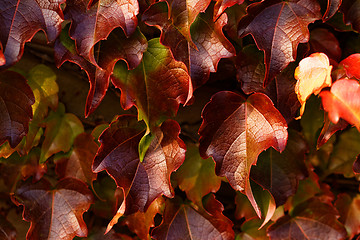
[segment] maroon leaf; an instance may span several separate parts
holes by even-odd
[[[252,195],[249,184],[249,174],[251,166],[256,163],[258,155],[267,148],[272,147],[279,151],[284,151],[288,135],[286,121],[276,109],[269,98],[260,92],[252,95],[246,100],[241,96],[235,93],[223,91],[214,95],[211,100],[205,107],[202,114],[203,122],[199,130],[200,138],[200,153],[203,158],[212,156],[216,163],[216,173],[221,176],[226,176],[233,188],[237,190],[245,192],[254,206],[257,205]],[[257,213],[261,216],[260,210],[256,209]]]
[[[309,39],[309,33],[307,25],[321,18],[320,7],[316,1],[308,0],[294,0],[285,2],[278,0],[271,0],[251,4],[247,9],[248,14],[240,21],[238,35],[241,37],[251,34],[254,38],[259,49],[265,51],[265,57],[266,71],[264,85],[266,85],[281,71],[291,62],[295,61],[298,43],[306,43]]]
[[[342,0],[328,0],[327,9],[323,17],[323,21],[325,21],[329,19],[336,13],[340,6],[342,2]]]
[[[346,24],[351,24],[353,29],[359,32],[360,32],[360,0],[343,0],[340,9],[344,14],[344,20]]]
[[[4,48],[4,53],[6,60],[4,67],[8,67],[16,62],[20,59],[23,52],[25,42],[30,41],[34,34],[40,30],[43,30],[47,35],[48,40],[51,41],[55,40],[61,31],[61,23],[63,20],[63,15],[60,6],[65,0],[9,0],[0,2],[0,39],[1,43]]]
[[[214,9],[214,21],[216,21],[219,16],[225,11],[225,9],[230,7],[236,4],[241,4],[245,1],[243,0],[217,0]]]
[[[94,64],[96,64],[94,57],[94,45],[100,41],[107,38],[111,31],[117,27],[121,27],[127,36],[129,36],[134,33],[137,25],[137,15],[139,11],[138,1],[134,0],[120,1],[112,0],[108,1],[100,0],[66,0],[66,7],[64,11],[65,19],[72,21],[70,31],[70,35],[75,41],[77,49],[81,56],[89,60]]]
[[[325,53],[330,59],[336,60],[334,61],[339,61],[342,55],[342,51],[340,47],[340,43],[332,32],[325,28],[316,28],[310,32],[310,39],[309,41],[311,48],[312,53],[319,52]]]
[[[353,239],[355,235],[360,233],[360,196],[358,193],[355,197],[351,198],[348,194],[339,194],[337,201],[336,199],[335,205],[338,210],[340,214],[340,216],[339,221],[344,224],[345,227],[349,235],[349,239]]]
[[[337,219],[338,214],[336,210],[333,206],[323,203],[316,198],[313,198],[297,206],[290,214],[280,218],[272,225],[268,229],[268,233],[271,239],[277,240],[298,239],[320,240],[335,239],[344,239],[347,235],[344,227]]]
[[[83,237],[87,237],[87,230],[86,225],[81,215],[89,209],[90,205],[93,201],[93,197],[91,192],[84,183],[78,180],[70,178],[66,178],[58,182],[55,190],[50,190],[51,187],[48,181],[42,180],[34,184],[29,183],[25,183],[16,190],[14,200],[19,205],[24,205],[24,210],[23,215],[24,219],[31,222],[30,228],[27,234],[27,239],[51,239],[68,240],[72,239],[76,236]]]
[[[0,145],[3,144],[7,139],[13,149],[16,147],[27,133],[28,131],[29,123],[33,116],[31,105],[35,103],[35,98],[31,89],[22,75],[11,71],[7,71],[0,73],[0,124]]]
[[[298,132],[290,131],[289,134],[289,138],[285,149],[281,154],[272,149],[268,150],[259,156],[258,164],[251,169],[251,178],[270,192],[274,198],[277,206],[283,205],[290,196],[294,195],[297,190],[300,179],[301,180],[308,176],[308,172],[304,162],[306,152],[309,151],[305,140]]]
[[[122,115],[106,129],[99,138],[101,145],[94,160],[93,167],[93,171],[97,173],[103,170],[107,171],[109,175],[113,177],[119,187],[124,188],[125,194],[126,214],[134,213],[139,210],[144,212],[154,200],[162,194],[168,197],[173,197],[173,191],[170,182],[170,174],[180,166],[184,160],[185,156],[185,144],[177,137],[180,131],[180,127],[175,121],[169,120],[163,123],[161,127],[154,132],[154,137],[143,161],[140,163],[138,149],[139,142],[145,132],[146,127],[133,116]]]
[[[181,27],[180,30],[174,21],[174,16],[168,19],[168,9],[165,3],[160,2],[151,6],[143,15],[143,21],[152,26],[156,26],[162,31],[160,39],[161,43],[169,47],[173,55],[176,60],[184,62],[188,69],[195,89],[206,82],[209,77],[210,72],[216,72],[218,63],[221,58],[228,58],[235,55],[235,50],[231,43],[227,40],[223,34],[222,29],[227,22],[227,18],[226,14],[222,14],[214,23],[212,19],[213,15],[213,6],[211,5],[205,13],[199,15],[191,27],[191,40],[184,36]]]
[[[197,239],[201,240],[210,239],[234,239],[234,233],[232,229],[232,222],[223,215],[222,212],[224,208],[220,202],[215,199],[214,195],[210,195],[205,201],[204,205],[205,209],[201,208],[197,209],[181,203],[180,199],[170,200],[166,202],[162,223],[152,231],[152,237],[159,240],[174,239],[178,239],[180,235],[184,239]]]

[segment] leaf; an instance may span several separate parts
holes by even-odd
[[[214,9],[214,21],[216,21],[221,14],[223,14],[226,9],[236,4],[241,4],[245,1],[243,0],[217,0]]]
[[[241,229],[242,231],[240,234],[240,239],[249,240],[267,240],[269,239],[266,233],[266,228],[268,227],[264,227],[260,229],[260,227],[262,224],[262,223],[261,219],[255,218],[253,218],[246,221],[241,225]]]
[[[44,163],[49,157],[56,153],[61,152],[68,152],[70,149],[76,136],[83,132],[84,132],[84,128],[80,120],[73,114],[69,113],[65,113],[65,108],[63,104],[59,104],[58,108],[56,112],[51,112],[43,124],[46,129],[44,134],[45,138],[41,148],[41,152],[40,163]]]
[[[257,216],[255,211],[247,197],[243,194],[237,191],[236,193],[235,200],[236,207],[234,215],[237,220],[242,219],[240,218],[245,218],[245,220],[250,220],[248,219],[254,218],[259,219]],[[262,221],[259,225],[260,227],[263,221],[261,220]]]
[[[165,47],[159,43],[159,39],[151,39],[148,43],[148,48],[143,57],[141,64],[133,70],[127,70],[126,64],[122,62],[118,62],[114,68],[114,72],[111,78],[114,85],[119,88],[122,92],[120,101],[123,108],[128,109],[134,105],[138,108],[138,120],[144,120],[147,126],[151,128],[160,123],[167,118],[175,115],[178,109],[180,103],[185,104],[192,96],[192,88],[189,75],[184,64],[173,59],[170,51]]]
[[[235,55],[235,50],[231,43],[227,40],[222,31],[222,29],[227,22],[227,15],[223,14],[218,18],[216,22],[213,22],[213,5],[211,5],[205,13],[199,14],[195,21],[191,27],[191,40],[182,34],[183,29],[178,27],[174,21],[178,20],[173,17],[169,19],[168,16],[168,10],[173,14],[173,9],[169,10],[168,9],[165,3],[160,2],[151,6],[144,14],[142,18],[148,25],[158,27],[161,31],[160,42],[164,45],[170,48],[172,54],[177,61],[182,61],[186,66],[191,77],[194,88],[197,88],[203,84],[208,80],[210,72],[216,72],[218,63],[221,58],[228,58]]]
[[[72,239],[76,236],[83,237],[87,237],[87,228],[82,216],[83,213],[88,210],[91,204],[94,200],[91,192],[84,183],[78,180],[70,178],[66,178],[58,182],[55,189],[51,190],[49,182],[42,180],[34,184],[27,182],[20,186],[15,193],[14,200],[17,205],[23,205],[24,209],[23,216],[26,221],[30,221],[31,225],[27,235],[27,239],[56,239],[63,240]]]
[[[340,117],[356,127],[360,132],[360,103],[358,100],[360,97],[360,85],[358,81],[347,79],[340,79],[335,82],[332,86],[330,91],[324,91],[320,94],[324,110],[328,112],[329,119],[334,123],[338,123]]]
[[[38,181],[42,178],[47,171],[47,165],[45,164],[39,164],[40,154],[40,149],[38,148],[33,148],[28,154],[23,157],[24,159],[24,163],[26,163],[21,166],[21,173],[22,177],[24,180],[32,176],[33,182]]]
[[[301,60],[298,67],[295,70],[295,77],[297,81],[295,88],[295,91],[302,106],[300,110],[300,117],[302,116],[305,109],[305,104],[310,95],[313,94],[318,95],[323,88],[331,86],[332,82],[331,75],[332,66],[330,65],[328,57],[322,53],[314,53],[308,57]]]
[[[256,93],[252,95],[246,100],[241,96],[235,93],[223,91],[214,95],[211,100],[204,108],[202,114],[203,122],[199,130],[200,138],[200,153],[203,158],[207,158],[211,155],[216,163],[216,174],[227,178],[232,187],[236,190],[245,192],[253,206],[256,207],[249,185],[249,174],[251,166],[256,164],[257,158],[260,153],[267,148],[272,147],[279,151],[283,151],[285,147],[288,135],[287,130],[287,125],[285,120],[273,105],[270,99],[265,95],[261,93]],[[261,214],[259,209],[255,209],[260,216]]]
[[[130,214],[139,211],[144,212],[156,198],[162,195],[169,197],[173,197],[173,191],[170,182],[170,174],[178,168],[184,160],[185,156],[185,144],[178,137],[180,130],[179,126],[174,120],[169,120],[163,123],[160,128],[154,132],[154,138],[142,162],[139,160],[138,147],[139,142],[147,128],[141,123],[137,121],[135,116],[123,115],[117,118],[102,134],[99,139],[101,145],[94,160],[92,168],[95,173],[106,170],[111,177],[115,180],[118,186],[124,189],[125,194],[126,214]]]
[[[316,28],[310,32],[310,38],[309,42],[310,44],[311,50],[313,53],[320,52],[324,53],[326,55],[331,59],[338,61],[341,59],[342,53],[342,49],[340,48],[340,44],[339,42],[333,33],[329,30],[325,28]]]
[[[6,219],[3,215],[0,215],[0,239],[9,240],[16,240],[17,233],[16,230],[12,224],[8,221]]]
[[[280,218],[272,225],[268,229],[268,234],[270,238],[275,240],[296,239],[322,240],[331,239],[345,239],[346,235],[346,231],[342,224],[337,219],[338,214],[335,208],[333,206],[320,202],[317,198],[313,198],[299,205],[288,215]]]
[[[308,150],[307,144],[304,138],[297,132],[293,131],[289,131],[289,138],[285,150],[281,153],[279,153],[273,149],[269,149],[260,155],[256,166],[252,167],[250,175],[252,179],[270,192],[274,198],[277,206],[280,206],[284,204],[288,198],[296,193],[298,187],[299,181],[304,179],[308,176],[308,172],[304,162],[306,154]]]
[[[70,20],[72,23],[70,29],[70,35],[75,41],[76,48],[80,55],[91,62],[91,63],[96,65],[93,46],[100,41],[107,38],[111,31],[117,27],[122,27],[127,37],[133,34],[137,25],[137,18],[136,16],[139,12],[139,8],[138,1],[134,0],[123,1],[109,0],[111,1],[97,0],[67,0],[64,12],[65,19]]]
[[[344,69],[345,70],[348,77],[350,78],[354,77],[360,80],[360,71],[359,67],[360,61],[360,53],[356,53],[358,54],[353,54],[349,56],[340,62],[339,67],[340,69]]]
[[[56,161],[56,171],[60,178],[69,177],[73,177],[83,181],[91,185],[96,178],[96,174],[92,172],[92,163],[98,149],[98,146],[91,135],[87,133],[81,133],[75,138],[72,151],[70,157],[66,158],[62,158]]]
[[[325,144],[330,138],[332,135],[338,131],[344,130],[349,125],[345,120],[341,119],[339,121],[337,124],[333,124],[325,114],[325,122],[321,132],[317,141],[317,148],[319,148]]]
[[[333,16],[335,15],[335,14],[338,10],[342,2],[342,0],[328,0],[327,8],[325,13],[323,17],[323,21],[327,21],[329,19]]]
[[[155,226],[154,222],[154,218],[156,214],[162,212],[165,204],[165,202],[164,198],[157,198],[149,207],[146,212],[137,212],[126,217],[124,221],[124,224],[126,224],[132,232],[136,233],[139,238],[142,239],[151,239],[149,234],[150,230],[150,228]]]
[[[259,49],[265,51],[265,58],[266,72],[264,82],[265,86],[291,62],[296,60],[296,50],[299,43],[306,43],[309,39],[309,33],[307,25],[321,18],[320,7],[316,1],[308,0],[296,0],[284,2],[279,0],[273,0],[271,1],[263,1],[259,3],[252,3],[247,9],[248,15],[240,20],[238,32],[239,37],[243,37],[249,34],[253,36]]]
[[[358,32],[360,32],[360,0],[342,0],[342,4],[340,8],[341,12],[345,13],[344,14],[344,20],[346,24],[351,24],[353,29],[357,31]]]
[[[1,24],[0,29],[0,39],[1,43],[4,48],[3,52],[7,62],[1,68],[6,68],[12,65],[21,58],[24,48],[25,42],[30,41],[37,31],[41,30],[45,32],[49,41],[55,40],[60,33],[61,29],[61,24],[63,20],[63,16],[60,5],[66,1],[62,0],[50,0],[46,1],[42,0],[12,0],[8,1],[1,1],[0,6],[0,20]]]
[[[22,139],[28,132],[29,123],[33,116],[31,105],[34,104],[35,100],[34,95],[25,78],[16,72],[8,71],[0,72],[0,123],[0,145],[7,141],[13,149],[19,144]]]
[[[346,194],[340,194],[337,199],[335,203],[335,206],[339,212],[340,216],[339,221],[344,224],[345,227],[349,236],[349,239],[351,239],[356,235],[360,233],[360,195],[358,194],[354,197],[353,198],[349,196],[349,195],[345,193]]]
[[[219,190],[221,183],[221,178],[215,175],[215,166],[214,162],[211,158],[203,159],[200,157],[198,147],[194,145],[190,145],[187,150],[186,155],[185,161],[178,170],[174,173],[173,177],[177,182],[180,189],[186,193],[188,199],[200,206],[202,205],[202,198],[206,195],[211,192],[215,193]]]
[[[356,159],[353,164],[353,169],[354,173],[358,174],[359,172],[360,174],[360,153],[356,158]]]
[[[188,205],[183,204],[178,199],[166,201],[162,224],[152,231],[152,237],[159,240],[168,239],[176,239],[180,236],[184,239],[198,239],[200,240],[205,239],[234,239],[234,233],[232,229],[232,222],[223,215],[222,212],[224,208],[220,202],[215,199],[214,195],[211,194],[204,203],[205,209],[195,209]]]

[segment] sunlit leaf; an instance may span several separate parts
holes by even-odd
[[[31,105],[34,104],[35,100],[34,95],[25,78],[21,75],[15,72],[10,71],[0,72],[0,140],[0,144],[3,144],[7,140],[12,148],[14,148],[19,144],[21,140],[28,132],[29,123],[33,116]]]
[[[251,34],[254,38],[259,49],[265,51],[265,59],[266,71],[264,85],[268,83],[291,62],[295,61],[298,43],[306,43],[309,39],[309,33],[307,25],[321,18],[320,7],[316,1],[308,0],[300,0],[288,1],[272,0],[270,1],[263,1],[258,3],[254,3],[247,8],[248,15],[240,20],[238,34],[241,37]]]
[[[356,53],[358,54],[353,54],[349,56],[340,62],[339,67],[345,69],[347,76],[350,78],[354,77],[360,80],[360,66],[359,68],[360,60],[360,53]]]
[[[337,201],[336,199],[335,205],[340,214],[340,216],[339,221],[343,223],[349,235],[350,240],[351,239],[356,235],[360,233],[360,196],[358,193],[355,197],[351,197],[347,194],[341,194],[342,195],[339,195]]]
[[[82,216],[84,212],[88,210],[93,201],[93,197],[91,192],[84,183],[78,180],[70,178],[66,178],[57,183],[56,188],[52,190],[49,182],[43,180],[33,184],[27,182],[22,185],[16,190],[14,200],[19,205],[24,205],[24,210],[23,215],[24,219],[31,222],[30,228],[27,234],[27,239],[34,239],[43,240],[48,239],[71,240],[76,236],[87,237],[87,228]]]

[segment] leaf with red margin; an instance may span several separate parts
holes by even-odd
[[[3,48],[1,42],[0,43],[0,67],[6,64],[6,60],[3,52]]]
[[[281,153],[279,153],[273,149],[269,149],[260,155],[256,166],[252,167],[250,175],[251,179],[252,179],[270,192],[274,198],[277,206],[284,205],[288,198],[296,193],[298,187],[299,181],[304,179],[309,175],[304,161],[306,152],[308,152],[308,147],[304,138],[297,132],[293,131],[289,131],[289,138],[285,150]]]
[[[359,68],[360,62],[360,53],[356,53],[349,56],[343,60],[339,63],[339,67],[340,69],[344,69],[346,71],[346,75],[350,78],[354,77],[360,80],[360,66]]]
[[[344,226],[337,220],[338,216],[338,213],[332,205],[323,203],[318,198],[313,198],[297,206],[290,214],[280,218],[272,225],[267,230],[271,239],[281,240],[294,239],[309,239],[324,240],[331,239],[335,240],[345,239],[347,235]]]
[[[155,215],[162,212],[164,208],[165,202],[164,198],[159,197],[150,205],[146,212],[137,212],[133,214],[127,216],[124,220],[124,224],[126,224],[131,231],[137,234],[137,236],[141,239],[151,239],[149,234],[150,232],[150,228],[155,226],[154,219]]]
[[[97,173],[101,171],[106,170],[111,177],[113,177],[119,187],[123,188],[125,192],[126,213],[130,214],[140,210],[144,212],[156,198],[163,194],[168,197],[173,197],[173,191],[170,181],[170,174],[178,168],[184,160],[185,156],[185,145],[179,137],[180,127],[175,121],[171,120],[165,121],[160,128],[154,131],[154,137],[146,154],[144,160],[140,163],[138,149],[139,142],[146,130],[145,124],[137,121],[136,116],[122,115],[117,118],[99,137],[101,144],[93,163],[93,171]]]
[[[24,48],[25,42],[30,41],[37,31],[43,30],[47,35],[48,40],[52,41],[56,39],[60,33],[61,29],[61,24],[63,20],[63,15],[60,6],[66,0],[9,0],[0,2],[0,39],[1,43],[4,48],[3,52],[7,62],[2,66],[6,68],[12,65],[21,58]]]
[[[326,21],[332,17],[336,13],[340,6],[342,2],[342,0],[328,0],[327,9],[322,19],[324,20],[322,21]]]
[[[324,110],[328,112],[329,119],[334,123],[338,123],[339,119],[341,118],[345,120],[351,124],[356,126],[356,127],[360,132],[360,102],[358,101],[360,98],[360,86],[359,82],[355,80],[345,79],[340,79],[335,82],[331,87],[330,91],[324,91],[320,93]]]
[[[194,145],[190,145],[187,149],[185,161],[178,170],[174,173],[173,177],[177,182],[180,189],[186,193],[188,199],[201,206],[202,202],[202,198],[206,195],[211,192],[215,193],[219,190],[221,183],[221,178],[215,174],[215,166],[214,162],[211,158],[203,159],[200,157],[198,147]]]
[[[76,50],[75,43],[68,35],[68,26],[66,26],[61,33],[54,46],[55,54],[55,61],[58,68],[66,61],[72,62],[80,66],[87,74],[90,83],[90,87],[85,108],[85,117],[89,116],[98,107],[105,95],[109,85],[110,80],[110,76],[113,70],[115,63],[119,60],[125,60],[129,69],[133,69],[139,65],[141,61],[143,53],[146,49],[147,45],[146,39],[138,28],[131,36],[127,38],[121,29],[116,29],[109,35],[108,40],[101,42],[99,52],[99,57],[98,61],[99,67],[91,63],[83,57],[78,54]]]
[[[352,239],[355,235],[360,233],[360,196],[358,193],[355,197],[351,198],[348,194],[344,193],[339,195],[335,203],[335,207],[336,207],[340,214],[340,216],[339,221],[344,224],[345,227],[349,236],[349,239]]]
[[[341,118],[337,124],[333,124],[325,114],[324,125],[317,141],[317,149],[318,149],[322,146],[330,139],[332,135],[338,131],[344,130],[349,124],[344,120],[342,119]]]
[[[57,183],[56,188],[51,190],[51,184],[44,179],[36,183],[27,182],[21,185],[16,191],[13,200],[17,205],[23,205],[24,209],[23,216],[26,221],[30,221],[31,225],[27,235],[27,239],[36,239],[40,240],[51,239],[68,240],[72,239],[76,236],[83,237],[87,237],[87,228],[82,216],[83,213],[88,210],[94,200],[91,191],[88,189],[86,184],[79,180],[71,178],[65,178]]]
[[[152,237],[159,240],[174,239],[178,239],[180,235],[184,239],[199,239],[203,240],[208,239],[220,239],[227,240],[234,239],[234,232],[232,228],[233,223],[222,214],[223,206],[220,202],[216,200],[213,194],[210,194],[204,201],[204,208],[195,208],[195,206],[191,206],[184,204],[177,198],[173,200],[167,200],[165,206],[164,214],[162,223],[152,231]]]
[[[98,146],[91,135],[87,133],[81,133],[75,138],[72,151],[69,157],[62,158],[56,161],[56,171],[60,178],[69,177],[73,177],[83,181],[91,185],[96,178],[96,174],[92,172],[92,163],[98,149]]]
[[[168,9],[166,4],[161,2],[151,6],[144,14],[142,18],[148,25],[158,27],[162,32],[160,38],[160,42],[164,45],[170,48],[171,52],[176,60],[183,62],[186,65],[192,81],[194,88],[196,88],[200,86],[208,80],[210,72],[216,72],[218,63],[221,58],[228,58],[235,55],[235,50],[231,43],[227,40],[222,31],[223,26],[227,23],[227,14],[222,14],[214,24],[213,19],[213,5],[210,5],[206,12],[198,15],[191,27],[191,42],[181,34],[181,30],[177,28],[172,19],[168,19]]]
[[[239,37],[243,37],[249,34],[253,36],[259,49],[263,50],[265,54],[266,73],[264,83],[265,86],[292,61],[295,61],[298,43],[306,43],[309,39],[309,32],[307,26],[316,20],[321,19],[320,6],[316,1],[308,0],[295,0],[289,1],[271,0],[251,4],[247,9],[248,15],[240,20],[238,33]]]
[[[113,84],[121,90],[121,104],[124,109],[128,109],[134,105],[138,108],[138,119],[145,121],[147,127],[151,128],[159,124],[164,120],[175,115],[179,107],[180,103],[185,104],[192,96],[192,85],[186,67],[183,63],[174,60],[169,49],[162,45],[157,38],[149,40],[147,51],[144,53],[142,61],[138,67],[133,70],[129,70],[124,62],[118,62],[115,66],[113,75],[111,76]]]
[[[330,87],[332,83],[331,73],[332,67],[327,56],[323,53],[314,53],[309,56],[303,59],[299,62],[299,66],[295,70],[294,74],[297,81],[295,87],[295,91],[301,104],[300,117],[304,114],[305,106],[307,100],[311,94],[319,94],[322,89],[326,87]]]
[[[353,29],[357,31],[358,32],[360,32],[360,0],[343,0],[340,9],[340,11],[344,13],[344,22],[347,24],[351,24]]]
[[[311,50],[313,53],[317,52],[321,52],[325,54],[331,59],[336,61],[340,61],[342,54],[342,49],[340,48],[340,44],[338,40],[332,32],[325,28],[316,28],[310,32],[310,38],[309,42],[310,44]]]
[[[213,18],[215,22],[219,16],[228,8],[236,4],[241,4],[245,1],[243,0],[217,0],[214,9],[214,16]]]
[[[267,148],[272,147],[279,151],[284,151],[288,137],[286,121],[274,106],[270,99],[265,95],[261,93],[256,93],[245,99],[236,93],[223,91],[214,95],[211,100],[204,108],[202,114],[203,122],[199,130],[200,138],[200,144],[199,148],[201,156],[205,158],[212,156],[216,163],[216,174],[220,176],[226,176],[233,188],[237,190],[245,192],[256,211],[260,217],[262,212],[258,208],[250,188],[249,175],[251,166],[256,163],[258,155]]]
[[[27,134],[30,120],[33,118],[32,106],[35,102],[35,98],[32,90],[23,76],[15,72],[10,71],[0,72],[0,124],[0,146],[7,140],[12,148],[14,148],[19,144],[23,137]]]
[[[78,53],[93,64],[97,65],[94,56],[94,45],[101,40],[106,39],[112,30],[118,27],[122,28],[127,36],[131,35],[135,32],[137,25],[137,18],[136,16],[139,12],[138,1],[134,0],[121,1],[113,0],[67,0],[64,12],[65,19],[70,20],[72,23],[70,29],[70,37],[75,40],[75,43]]]

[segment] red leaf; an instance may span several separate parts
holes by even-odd
[[[216,173],[220,176],[226,176],[233,188],[237,190],[245,192],[254,206],[256,206],[249,185],[249,174],[251,166],[256,163],[258,155],[267,148],[272,147],[279,151],[284,151],[288,135],[286,121],[276,109],[269,98],[265,95],[260,93],[253,94],[246,100],[241,96],[235,93],[223,91],[214,95],[211,100],[205,107],[202,114],[203,122],[199,130],[200,138],[200,153],[203,158],[212,156],[216,163]],[[261,216],[259,208],[256,212]]]
[[[330,91],[324,91],[320,93],[320,94],[324,108],[328,113],[329,118],[334,124],[338,123],[339,119],[342,118],[351,124],[356,126],[360,132],[360,103],[358,100],[360,97],[360,85],[358,81],[346,79],[340,79],[335,82],[332,86]]]
[[[179,199],[169,200],[166,203],[162,223],[152,231],[152,237],[159,240],[172,239],[178,239],[180,236],[184,239],[199,239],[203,240],[208,239],[220,239],[227,240],[234,239],[234,233],[232,229],[232,222],[223,215],[222,212],[224,208],[220,202],[215,199],[214,195],[210,195],[205,201],[205,209],[201,208],[197,209],[181,203]]]
[[[313,53],[317,52],[321,52],[326,54],[329,58],[335,60],[335,61],[339,61],[342,55],[342,51],[340,47],[340,43],[332,32],[325,28],[316,28],[310,32],[310,40],[309,42]]]
[[[336,13],[340,6],[342,2],[342,0],[328,0],[327,9],[323,17],[323,21],[325,21],[329,19]]]
[[[307,25],[321,18],[320,7],[316,1],[308,0],[295,0],[289,1],[271,0],[251,4],[247,9],[248,14],[240,21],[238,35],[241,37],[251,34],[254,38],[259,49],[265,51],[265,57],[266,71],[264,85],[266,85],[291,62],[296,60],[296,50],[299,43],[306,43],[309,39],[309,33]]]
[[[63,15],[60,6],[65,0],[12,0],[8,1],[0,1],[0,39],[1,43],[4,48],[4,53],[6,60],[4,67],[8,67],[16,62],[20,59],[24,49],[25,42],[30,41],[34,34],[40,30],[43,30],[47,35],[48,40],[51,41],[55,40],[61,31],[61,24],[63,20]]]
[[[353,164],[353,169],[354,173],[360,173],[360,154],[359,154]]]
[[[7,71],[0,73],[0,123],[0,146],[7,140],[12,148],[16,147],[27,133],[28,131],[29,123],[33,116],[31,105],[35,103],[35,98],[31,89],[22,75],[11,71]]]
[[[101,145],[94,160],[93,167],[93,171],[97,173],[103,170],[107,171],[109,175],[113,177],[119,187],[123,188],[125,192],[126,214],[134,213],[139,210],[144,212],[154,200],[162,194],[168,197],[173,197],[173,192],[170,181],[170,174],[178,168],[184,160],[185,156],[185,144],[177,137],[180,131],[180,127],[175,121],[169,120],[163,123],[161,127],[154,132],[154,137],[143,161],[140,163],[138,149],[139,142],[146,130],[146,126],[137,121],[136,116],[122,115],[106,129],[99,138]]]
[[[184,62],[188,69],[195,89],[206,82],[209,77],[210,72],[216,72],[218,63],[221,58],[228,58],[235,55],[235,50],[231,43],[227,40],[223,34],[222,29],[227,22],[227,15],[223,14],[218,18],[216,22],[213,22],[213,6],[211,5],[205,13],[199,15],[191,27],[191,40],[184,36],[181,28],[176,25],[174,16],[168,17],[168,10],[165,3],[157,3],[150,7],[143,15],[143,21],[152,26],[156,26],[162,31],[160,39],[161,43],[170,48],[171,52],[176,60]],[[173,13],[173,9],[171,9],[171,13]]]
[[[351,24],[353,29],[359,32],[360,32],[360,0],[343,0],[340,9],[344,14],[344,20],[346,24]]]
[[[322,146],[330,139],[332,135],[338,131],[344,130],[349,124],[344,120],[342,119],[341,118],[337,124],[333,124],[325,114],[325,118],[324,125],[317,141],[317,146],[315,146],[319,149]]]
[[[337,199],[335,203],[335,205],[338,210],[340,214],[340,218],[339,221],[343,223],[349,235],[349,239],[353,239],[355,235],[360,233],[360,196],[358,193],[355,197],[351,197],[347,194],[340,194]]]
[[[354,77],[360,80],[360,66],[359,68],[360,62],[360,53],[356,53],[349,56],[345,59],[340,62],[339,67],[345,69],[346,73],[346,75],[350,78]]]
[[[214,9],[214,21],[216,21],[219,16],[228,8],[236,4],[241,4],[245,1],[243,0],[217,0]]]
[[[272,225],[268,229],[268,233],[271,239],[278,240],[298,239],[321,240],[325,240],[330,239],[334,240],[339,239],[345,239],[347,235],[344,227],[337,219],[338,214],[336,210],[333,206],[321,202],[317,199],[313,198],[299,205],[291,212],[291,216],[287,215],[279,219]]]
[[[43,180],[34,184],[28,182],[19,187],[15,193],[14,201],[19,205],[24,205],[24,210],[23,215],[24,219],[31,222],[30,228],[27,234],[27,239],[51,239],[68,240],[72,239],[76,236],[83,237],[87,237],[87,230],[86,225],[83,219],[82,214],[89,209],[90,205],[93,201],[93,197],[91,192],[84,183],[78,180],[70,178],[67,178],[60,181],[54,190],[50,190],[50,185],[48,181]]]
[[[173,59],[170,50],[160,44],[159,39],[151,39],[148,43],[148,48],[143,57],[141,64],[133,70],[129,71],[125,63],[119,62],[115,67],[112,77],[112,81],[115,86],[119,88],[122,92],[120,101],[123,108],[128,109],[134,105],[137,107],[138,111],[139,120],[144,120],[148,127],[152,128],[153,126],[157,125],[167,118],[175,115],[178,109],[180,103],[185,104],[192,96],[192,87],[188,73],[184,64]]]
[[[72,21],[70,31],[70,35],[75,41],[78,52],[86,59],[90,60],[91,63],[96,64],[94,57],[94,45],[100,41],[107,38],[111,31],[117,27],[121,27],[127,36],[129,36],[134,33],[137,25],[137,15],[139,11],[138,1],[134,0],[120,0],[122,1],[112,0],[108,1],[100,0],[95,1],[91,0],[67,0],[64,12],[66,19]]]

